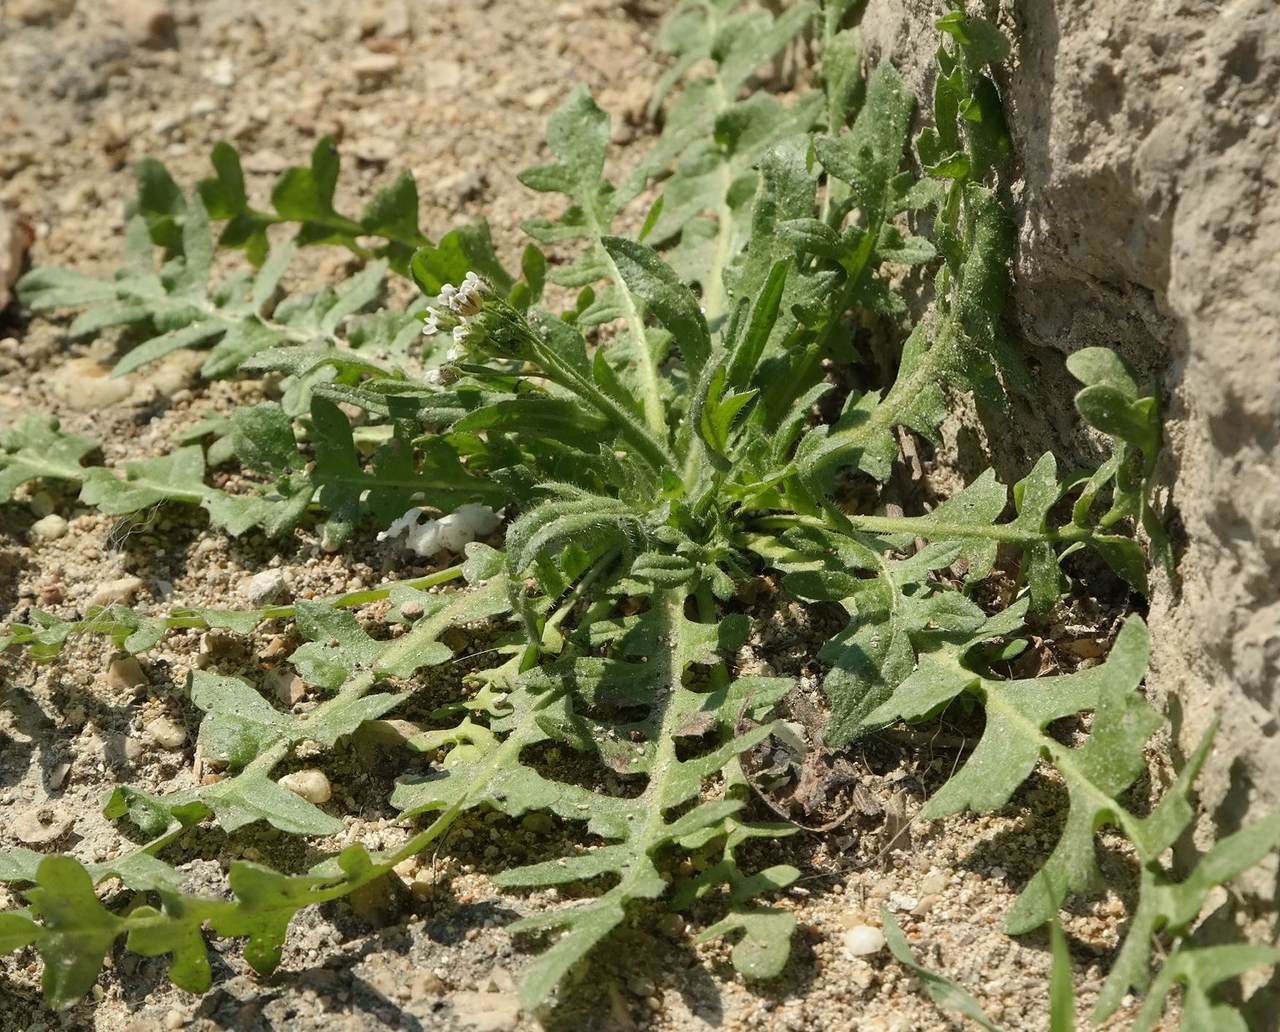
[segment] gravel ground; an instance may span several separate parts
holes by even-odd
[[[853,958],[843,945],[849,927],[878,923],[881,904],[895,910],[922,960],[962,980],[1009,1030],[1046,1027],[1048,952],[1043,934],[1012,940],[999,929],[1004,912],[1056,835],[1065,798],[1050,776],[1030,782],[1007,813],[927,827],[913,821],[926,789],[954,766],[957,752],[922,741],[853,759],[865,779],[862,812],[842,826],[758,848],[755,861],[796,863],[806,874],[783,901],[800,919],[793,961],[776,983],[751,987],[733,974],[726,945],[693,942],[712,910],[682,919],[644,907],[563,993],[559,1007],[539,1017],[519,1016],[512,990],[531,953],[503,930],[513,917],[553,904],[553,892],[503,897],[487,877],[500,865],[554,856],[572,846],[574,828],[555,820],[469,815],[442,848],[382,897],[305,912],[292,926],[279,973],[266,981],[248,971],[237,944],[214,944],[215,988],[199,999],[168,986],[162,962],[115,952],[91,999],[58,1016],[39,1005],[37,960],[27,951],[0,960],[0,1029],[49,1029],[519,1029],[780,1029],[951,1029],[885,951]],[[517,0],[466,3],[174,3],[171,25],[147,2],[95,5],[67,0],[11,0],[0,16],[0,202],[34,226],[33,260],[107,273],[117,259],[133,161],[158,155],[185,185],[206,174],[211,143],[227,137],[245,153],[250,190],[262,198],[279,169],[303,162],[318,135],[337,135],[344,158],[338,209],[358,210],[380,182],[411,168],[423,194],[422,228],[431,236],[483,213],[504,255],[518,256],[520,219],[553,212],[557,201],[520,188],[514,173],[540,159],[543,119],[572,84],[586,80],[614,119],[619,162],[633,160],[650,134],[641,113],[659,69],[650,47],[662,4]],[[248,670],[283,653],[289,630],[278,625],[245,640],[180,632],[143,658],[141,684],[112,662],[108,643],[77,641],[57,664],[37,669],[11,654],[0,661],[0,846],[14,845],[22,816],[72,822],[59,844],[85,859],[104,859],[129,846],[98,813],[103,794],[118,782],[154,788],[192,783],[195,714],[182,688],[187,670],[213,656],[221,671]],[[46,488],[0,511],[0,620],[21,620],[33,604],[71,617],[108,583],[150,613],[181,605],[244,603],[245,578],[269,566],[281,568],[294,595],[332,594],[409,573],[394,546],[363,542],[331,555],[306,531],[284,543],[228,538],[189,514],[168,511],[129,525],[79,507],[72,492]],[[22,320],[11,310],[0,318],[0,426],[36,408],[57,414],[68,429],[100,438],[107,463],[163,453],[185,426],[263,395],[258,383],[199,382],[188,355],[121,382],[103,378],[116,341],[69,345],[59,324]],[[325,759],[347,831],[316,848],[401,841],[385,799],[396,769],[357,740]],[[228,838],[212,831],[192,832],[169,853],[198,891],[221,892],[224,868],[239,856],[304,866],[304,848],[267,830]],[[767,597],[758,603],[760,629],[739,664],[796,675],[811,690],[817,669],[805,623],[779,623],[785,611]],[[1097,991],[1124,912],[1118,898],[1076,905],[1069,923],[1083,1007]],[[344,273],[344,254],[312,249],[303,278],[324,281]],[[69,521],[64,536],[40,540],[31,524],[51,511]]]

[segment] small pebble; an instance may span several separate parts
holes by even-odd
[[[163,1027],[167,1030],[176,1030],[184,1028],[187,1023],[186,1019],[182,1012],[176,1009],[171,1009],[166,1014],[163,1020]]]
[[[47,516],[54,512],[56,505],[54,498],[46,491],[39,491],[32,495],[28,502],[28,506],[34,515],[39,519]]]
[[[418,601],[407,601],[400,608],[401,615],[408,619],[416,619],[422,616],[424,611],[424,607],[422,603]]]
[[[31,528],[32,536],[36,539],[44,541],[52,541],[62,537],[66,534],[68,527],[67,521],[62,517],[56,514],[50,514],[36,521]]]
[[[938,872],[934,872],[925,876],[920,883],[920,890],[923,895],[936,895],[941,893],[945,890],[947,883],[946,876]]]
[[[129,575],[103,583],[86,601],[86,607],[105,607],[115,604],[130,604],[145,584],[140,577]]]
[[[387,78],[400,68],[400,59],[392,54],[385,54],[366,51],[358,54],[349,60],[349,65],[361,82],[372,83]]]
[[[244,593],[252,605],[260,606],[278,599],[287,589],[287,579],[284,570],[277,568],[271,568],[259,572],[248,578],[244,585]]]
[[[300,702],[306,697],[307,689],[305,682],[298,676],[287,671],[281,670],[269,675],[268,682],[272,687],[274,695],[282,704],[291,707]]]
[[[134,41],[144,46],[157,49],[176,45],[174,18],[165,3],[154,0],[113,0],[111,5],[118,19]]]
[[[843,936],[843,944],[846,955],[853,957],[861,957],[875,954],[883,949],[886,941],[882,930],[876,927],[868,925],[858,925],[847,930]]]
[[[286,775],[278,780],[278,784],[307,801],[319,805],[331,800],[332,792],[330,781],[322,771],[315,769],[305,769]]]
[[[186,730],[170,718],[162,715],[148,722],[145,728],[147,734],[156,745],[165,750],[176,750],[181,748],[186,740]]]
[[[51,843],[65,835],[72,827],[72,819],[69,813],[60,807],[41,806],[31,809],[17,817],[9,827],[10,832],[20,841],[28,845],[43,845]]]
[[[110,687],[121,693],[133,693],[145,687],[148,683],[147,675],[136,658],[132,656],[117,656],[110,661],[107,673],[107,682]]]

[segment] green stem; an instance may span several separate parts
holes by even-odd
[[[1032,530],[1010,525],[982,525],[939,521],[928,516],[910,517],[890,517],[846,514],[845,519],[853,530],[876,534],[906,534],[932,539],[977,539],[1016,543],[1038,542],[1065,543],[1091,540],[1093,534],[1089,528],[1071,527],[1060,530]],[[793,515],[760,517],[750,522],[753,529],[774,530],[807,527],[826,530],[844,530],[833,518]]]
[[[422,590],[451,581],[463,576],[464,566],[460,564],[421,577],[389,581],[377,587],[314,600],[318,603],[337,608],[353,608],[388,598],[394,588],[401,587]],[[206,619],[194,613],[185,614],[180,612],[163,620],[170,628],[188,628],[207,629],[211,626]],[[261,621],[293,618],[296,614],[296,605],[290,604],[267,608],[262,611]]]

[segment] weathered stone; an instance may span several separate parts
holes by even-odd
[[[144,585],[143,579],[130,575],[111,580],[99,585],[86,601],[86,608],[109,606],[113,604],[130,604]]]
[[[20,274],[25,256],[33,240],[33,233],[29,224],[0,207],[0,311],[9,304],[11,288]]]
[[[68,528],[68,523],[62,516],[55,514],[50,514],[36,521],[31,527],[31,534],[33,538],[42,541],[54,541],[64,536]]]
[[[149,682],[146,674],[137,658],[132,656],[116,656],[110,662],[107,673],[107,683],[117,692],[123,694],[132,694],[145,687]]]
[[[1014,54],[1002,86],[1021,179],[1013,184],[1017,229],[1012,316],[1036,363],[1044,431],[1019,426],[1029,448],[1055,444],[1066,460],[1076,459],[1051,424],[1070,425],[1069,400],[1076,387],[1064,372],[1062,354],[1098,344],[1118,349],[1159,391],[1167,419],[1164,473],[1170,488],[1168,510],[1185,535],[1176,585],[1161,579],[1155,586],[1149,618],[1154,646],[1150,688],[1164,697],[1182,749],[1189,752],[1215,715],[1223,721],[1202,779],[1201,798],[1224,826],[1234,827],[1251,796],[1266,810],[1280,801],[1280,513],[1280,222],[1280,192],[1274,184],[1276,125],[1280,123],[1280,56],[1267,44],[1280,34],[1280,8],[1271,0],[1173,5],[1158,18],[1126,0],[1065,0],[1021,6],[1001,0],[1001,22],[1013,38]],[[870,0],[860,27],[870,55],[890,57],[921,97],[932,79],[936,10],[922,0]]]
[[[279,779],[279,785],[309,802],[319,805],[329,801],[332,795],[332,789],[328,777],[319,769],[303,769],[284,776]]]
[[[253,606],[262,606],[278,599],[287,590],[287,579],[284,569],[270,568],[259,572],[246,579],[243,586],[244,594]]]
[[[183,746],[186,740],[186,730],[168,716],[162,715],[148,722],[145,727],[146,733],[155,744],[165,750],[178,750]]]
[[[133,41],[148,48],[157,49],[177,46],[175,20],[166,3],[161,0],[111,0],[110,6],[116,17]]]

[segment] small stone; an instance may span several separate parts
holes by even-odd
[[[286,775],[278,780],[278,784],[307,801],[318,805],[329,801],[332,795],[331,783],[323,771],[315,769],[305,769]]]
[[[525,107],[534,111],[542,110],[555,96],[559,88],[555,86],[545,85],[528,91],[522,95],[521,100]]]
[[[291,651],[288,639],[282,635],[275,635],[269,641],[261,653],[261,658],[269,662],[281,659]]]
[[[895,892],[891,892],[888,898],[888,908],[893,911],[905,912],[913,910],[918,904],[918,899],[910,894]]]
[[[277,568],[271,568],[259,572],[248,578],[243,585],[244,594],[253,606],[262,606],[278,599],[287,589],[287,578],[284,570]]]
[[[864,991],[868,989],[875,983],[875,970],[872,965],[861,959],[855,958],[852,968],[851,981],[860,989]]]
[[[686,923],[682,915],[675,913],[668,913],[661,916],[657,922],[659,932],[667,938],[674,941],[679,941],[684,938],[686,931]]]
[[[110,374],[110,370],[100,365],[90,357],[69,359],[52,377],[51,384],[54,392],[70,407],[81,412],[96,412],[119,404],[129,398],[135,387],[134,381],[129,377],[113,378]]]
[[[352,912],[373,927],[384,927],[395,921],[408,901],[408,894],[401,879],[394,876],[382,876],[346,895],[346,901]]]
[[[235,81],[235,70],[234,65],[230,57],[224,56],[213,62],[205,68],[203,74],[205,79],[213,85],[224,88],[232,87]]]
[[[391,39],[406,38],[412,36],[412,18],[409,4],[402,0],[390,0],[386,8],[385,14],[381,21],[381,34],[384,38]]]
[[[488,178],[482,170],[470,170],[461,174],[448,182],[447,187],[455,203],[462,204],[480,197],[488,186]]]
[[[267,679],[274,695],[282,704],[291,707],[302,701],[307,696],[307,686],[300,676],[284,671],[274,671]]]
[[[72,770],[72,764],[64,762],[54,767],[49,773],[49,791],[59,791],[63,785],[67,784],[67,777]]]
[[[151,720],[145,727],[146,733],[156,745],[163,749],[170,751],[180,749],[186,741],[186,732],[184,728],[167,716],[162,715]]]
[[[847,930],[843,936],[843,945],[846,955],[852,957],[859,957],[872,955],[882,950],[886,942],[885,937],[881,929],[868,925],[858,925]]]
[[[61,838],[71,829],[73,822],[69,813],[60,807],[42,806],[28,810],[16,818],[9,827],[12,834],[20,841],[28,845],[43,845],[51,843]]]
[[[942,893],[945,889],[947,884],[947,880],[946,876],[939,872],[932,872],[920,881],[920,890],[923,895],[936,895]]]
[[[8,213],[0,206],[0,311],[8,305],[11,287],[19,276],[25,256],[35,236],[29,223]]]
[[[163,1026],[166,1030],[176,1030],[184,1028],[188,1022],[183,1013],[175,1008],[168,1011],[165,1015],[162,1022]]]
[[[7,14],[24,25],[45,25],[64,19],[74,10],[75,4],[74,0],[10,0],[7,6]]]
[[[446,93],[458,89],[462,84],[464,76],[463,66],[457,61],[447,60],[433,60],[427,63],[423,73],[423,84],[428,91],[437,91],[441,93]]]
[[[117,656],[110,661],[107,672],[107,684],[120,694],[133,694],[146,687],[149,682],[146,674],[135,656]]]
[[[361,83],[370,84],[381,82],[395,73],[400,67],[400,59],[392,54],[377,53],[370,51],[364,51],[351,59],[349,63],[357,78]]]
[[[440,995],[447,990],[447,985],[440,977],[431,972],[422,972],[413,977],[412,984],[415,991],[414,996],[419,997],[425,995]]]
[[[401,615],[407,619],[416,619],[422,616],[424,612],[424,607],[422,603],[418,601],[407,601],[400,608]]]
[[[53,513],[56,507],[56,501],[48,491],[36,491],[28,501],[28,507],[39,520]]]
[[[454,1015],[459,1023],[478,1032],[505,1032],[516,1028],[519,1022],[521,1007],[519,997],[513,993],[464,992],[453,993],[449,998]]]
[[[177,45],[175,20],[167,5],[159,0],[112,0],[111,5],[117,19],[136,43],[152,49],[170,48]]]
[[[33,538],[43,541],[53,541],[62,537],[67,533],[68,523],[64,518],[56,514],[51,514],[36,521],[31,528]]]
[[[105,607],[115,604],[127,605],[133,601],[138,592],[145,585],[141,578],[130,575],[109,581],[101,585],[86,601],[86,608]]]

